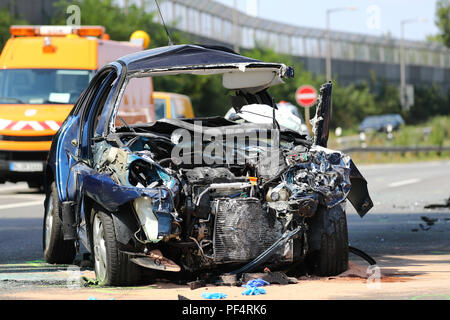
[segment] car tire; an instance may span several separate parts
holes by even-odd
[[[94,266],[96,277],[100,285],[107,286],[120,286],[138,284],[141,278],[141,268],[129,260],[129,256],[119,251],[113,220],[110,214],[99,211],[93,215],[92,230],[92,251],[94,255]]]
[[[348,259],[349,255],[347,223],[345,209],[345,202],[330,208],[320,206],[315,214],[311,219],[309,223],[309,229],[308,240],[310,247],[310,251],[307,255],[306,261],[313,274],[321,276],[334,276],[340,274],[348,269]]]
[[[76,252],[75,244],[73,240],[64,240],[63,236],[62,223],[59,213],[60,208],[59,204],[58,195],[55,182],[51,184],[50,192],[47,197],[47,203],[44,215],[43,228],[43,242],[44,260],[49,263],[56,264],[71,264],[75,258]]]

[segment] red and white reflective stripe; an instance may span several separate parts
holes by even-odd
[[[60,127],[62,123],[61,122],[57,122],[52,120],[48,120],[44,122],[46,123],[45,124],[51,129],[56,131],[59,130]]]
[[[58,122],[53,120],[39,121],[15,121],[0,119],[0,130],[14,130],[12,131],[29,130],[37,131],[50,130],[56,131],[61,127],[62,122]]]
[[[10,120],[0,119],[0,130],[2,130],[9,126],[10,125],[12,121]]]

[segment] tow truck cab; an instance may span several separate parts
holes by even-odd
[[[111,41],[102,26],[10,26],[11,37],[6,43],[0,56],[0,183],[26,181],[30,187],[39,187],[43,184],[44,166],[53,137],[71,110],[75,102],[98,69],[122,56],[143,50],[142,44]],[[154,109],[151,94],[153,90],[152,80],[148,78],[138,87],[146,92],[127,92],[126,104],[121,110],[125,119],[128,110],[134,116],[143,117],[142,121],[148,121],[154,118]]]

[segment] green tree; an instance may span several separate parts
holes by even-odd
[[[8,8],[2,8],[0,11],[0,49],[3,48],[3,47],[6,42],[10,37],[10,26],[13,25],[23,25],[28,23],[25,20],[17,18],[10,14],[10,12]]]
[[[356,128],[362,119],[368,114],[375,114],[377,111],[375,97],[370,91],[368,84],[364,83],[357,85],[342,86],[335,78],[333,81],[333,89],[332,93],[333,109],[331,123],[332,128],[339,126],[346,128]],[[277,54],[273,49],[257,48],[243,53],[247,56],[264,61],[281,62],[294,68],[296,76],[292,79],[286,79],[285,84],[272,87],[268,90],[276,101],[284,100],[296,105],[295,93],[298,87],[305,84],[309,84],[315,87],[319,91],[321,85],[327,81],[323,75],[314,75],[310,72],[306,71],[302,63],[297,61],[290,56]],[[312,118],[315,113],[315,107],[312,107],[310,112]],[[304,112],[303,107],[301,112]]]
[[[436,18],[435,23],[439,30],[439,34],[433,38],[441,42],[450,48],[450,0],[438,0],[436,3]]]
[[[399,91],[398,86],[388,83],[386,79],[378,77],[372,69],[369,84],[370,90],[374,96],[375,102],[376,107],[373,113],[372,112],[368,112],[369,115],[390,114],[390,113],[401,114],[402,112],[399,97]]]
[[[413,124],[424,122],[433,116],[440,115],[449,115],[449,106],[450,104],[448,99],[441,88],[434,84],[430,86],[423,86],[415,88],[415,99],[414,104],[409,111],[406,116],[406,122]]]
[[[154,22],[155,12],[147,12],[134,4],[129,6],[127,13],[112,0],[60,0],[54,4],[55,8],[55,14],[52,23],[59,25],[65,24],[67,18],[66,9],[69,5],[74,4],[79,6],[81,11],[81,25],[99,25],[104,26],[111,39],[119,41],[127,41],[132,33],[137,30],[143,30],[150,34],[151,40],[150,47],[156,47],[163,46],[168,44],[168,39],[163,27],[161,24]],[[181,39],[178,33],[172,35],[176,43],[181,43]]]
[[[81,8],[81,23],[85,25],[103,25],[112,40],[127,41],[133,31],[140,29],[148,32],[151,37],[151,47],[157,47],[167,45],[168,39],[161,24],[154,22],[156,12],[146,12],[135,5],[129,6],[127,13],[112,0],[61,0],[56,3],[56,14],[52,22],[56,24],[65,24],[67,16],[66,11],[67,5],[76,4]],[[398,100],[398,90],[396,86],[390,85],[384,80],[374,77],[369,84],[365,83],[343,86],[335,79],[333,83],[333,115],[331,125],[333,127],[355,128],[366,115],[388,113],[399,113],[401,109]],[[154,90],[174,92],[188,95],[191,98],[196,116],[224,115],[231,106],[229,97],[230,93],[222,85],[220,76],[203,76],[182,75],[178,76],[154,77]],[[284,100],[296,105],[295,92],[298,87],[305,84],[311,84],[318,90],[325,81],[324,75],[314,75],[310,72],[306,71],[302,63],[290,56],[276,53],[273,49],[258,46],[251,50],[242,50],[242,54],[262,61],[283,63],[294,68],[296,76],[292,79],[286,79],[285,84],[272,87],[268,90],[276,102]],[[427,108],[424,99],[419,98],[411,113],[414,119],[425,120],[430,114],[423,118],[421,112]],[[175,43],[188,43],[187,36],[180,32],[172,32],[172,37]],[[311,118],[315,114],[314,106],[311,110]],[[305,109],[299,108],[302,113]]]

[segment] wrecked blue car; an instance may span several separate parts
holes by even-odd
[[[236,54],[225,48],[194,45],[175,45],[145,51],[123,57],[99,70],[79,99],[53,140],[46,167],[46,191],[43,242],[45,260],[50,263],[71,263],[82,243],[92,255],[97,279],[103,285],[126,285],[140,282],[144,268],[163,272],[202,272],[210,270],[240,274],[266,267],[275,268],[289,264],[294,267],[303,262],[319,275],[336,275],[348,269],[348,246],[346,216],[347,198],[362,218],[372,207],[365,180],[348,155],[327,148],[332,86],[329,82],[322,86],[313,126],[312,140],[275,119],[276,104],[266,89],[283,83],[283,78],[294,77],[292,68],[279,63],[267,63]],[[188,119],[152,119],[148,121],[131,121],[132,117],[119,110],[128,86],[136,84],[137,79],[162,76],[175,76],[188,73],[197,76],[221,75],[223,86],[231,92],[229,105],[237,111],[233,121],[220,116]]]

